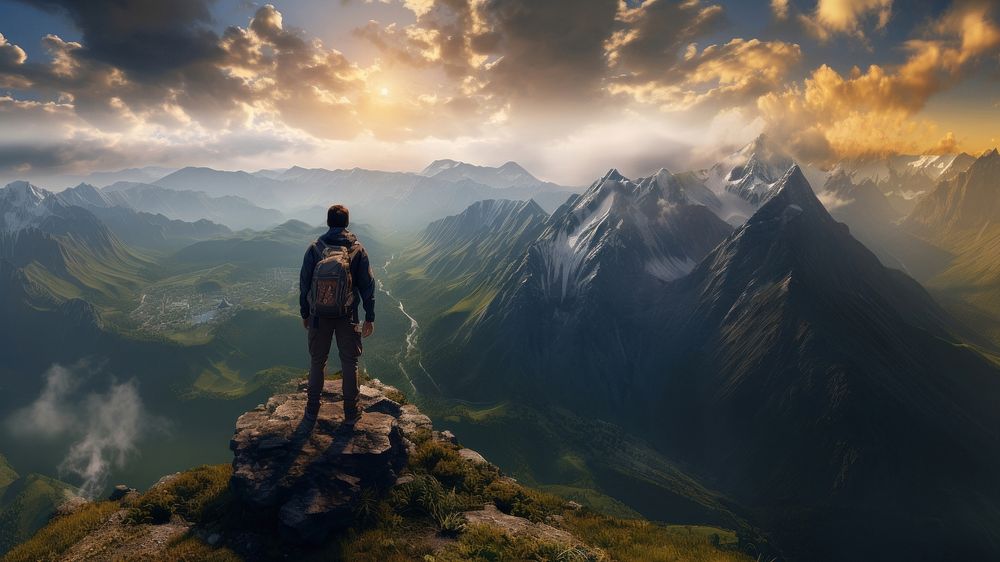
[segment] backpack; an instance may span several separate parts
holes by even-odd
[[[350,246],[330,245],[319,239],[312,245],[320,259],[314,268],[308,299],[311,316],[328,317],[336,318],[345,316],[350,313],[354,302],[354,292],[351,265],[355,257],[362,247],[353,234],[345,233]]]

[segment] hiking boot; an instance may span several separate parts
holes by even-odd
[[[318,402],[314,404],[312,403],[307,403],[306,407],[304,412],[303,421],[307,423],[315,423],[318,417],[320,406]]]
[[[360,410],[357,404],[351,405],[345,402],[344,407],[345,422],[353,422],[357,420],[360,416]]]

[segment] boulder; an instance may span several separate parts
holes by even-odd
[[[526,537],[545,542],[561,544],[567,547],[580,547],[584,544],[571,533],[544,523],[536,523],[524,518],[506,514],[500,511],[492,504],[486,504],[482,510],[464,511],[463,515],[469,525],[483,525],[499,529],[514,537]]]
[[[319,543],[333,530],[350,524],[363,489],[384,490],[394,485],[406,463],[408,450],[413,447],[408,437],[430,425],[430,420],[415,410],[387,398],[384,393],[391,388],[374,381],[362,386],[359,398],[360,415],[355,422],[345,422],[341,380],[325,382],[318,419],[312,424],[303,420],[306,397],[303,384],[298,393],[274,395],[266,404],[246,413],[239,418],[230,447],[234,454],[231,488],[245,502],[255,507],[273,509],[276,513],[282,532],[294,540]]]
[[[458,455],[462,458],[476,464],[486,465],[490,463],[479,453],[471,449],[466,448],[458,449]]]
[[[109,501],[118,501],[124,498],[131,493],[135,493],[136,490],[127,486],[128,485],[120,484],[115,486],[108,498]]]

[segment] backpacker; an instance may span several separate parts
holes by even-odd
[[[351,271],[351,263],[362,246],[353,234],[345,232],[349,246],[330,245],[319,239],[312,245],[320,258],[314,269],[310,291],[308,297],[311,315],[321,317],[343,317],[350,313],[354,300],[353,281]]]

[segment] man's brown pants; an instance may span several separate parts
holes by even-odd
[[[361,326],[348,317],[338,318],[311,318],[308,333],[308,344],[311,360],[307,391],[308,405],[311,409],[318,409],[325,376],[325,370],[333,339],[336,339],[343,377],[344,410],[356,410],[359,390],[357,372],[358,360],[362,353]]]

